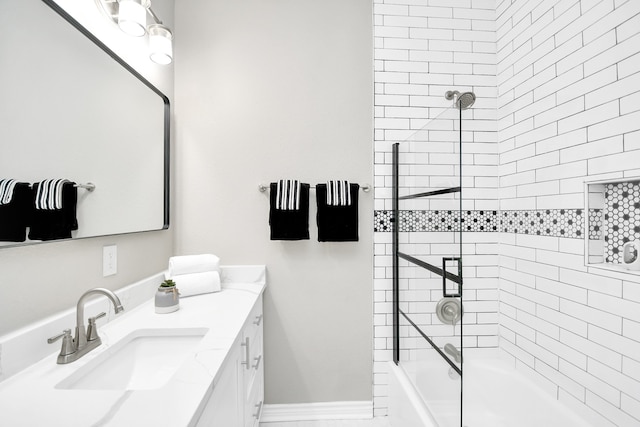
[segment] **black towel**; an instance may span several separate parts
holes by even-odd
[[[318,241],[325,242],[337,242],[358,241],[358,196],[359,184],[350,184],[351,205],[327,205],[327,184],[316,184],[317,213]]]
[[[278,183],[270,183],[270,211],[269,215],[270,233],[271,240],[305,240],[309,239],[309,228],[308,224],[309,210],[309,184],[300,183],[300,188],[299,199],[293,204],[298,206],[298,209],[281,209],[280,203],[283,199],[278,199]]]
[[[29,234],[29,239],[34,240],[52,240],[63,239],[72,237],[71,232],[78,229],[76,213],[77,199],[77,190],[75,183],[67,181],[62,184],[61,191],[61,206],[59,209],[49,204],[51,200],[43,205],[43,199],[38,200],[38,190],[45,181],[39,183],[35,183],[33,189],[33,214]]]
[[[0,241],[15,242],[22,242],[26,240],[26,229],[31,218],[33,194],[31,187],[28,183],[17,182],[13,188],[12,195],[9,202],[0,203]]]

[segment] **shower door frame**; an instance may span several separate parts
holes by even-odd
[[[393,328],[392,332],[393,350],[393,360],[396,365],[400,365],[400,316],[402,316],[448,364],[451,368],[460,375],[460,427],[463,427],[463,393],[464,387],[463,376],[464,354],[463,346],[464,338],[462,317],[460,321],[460,368],[420,329],[400,308],[400,267],[399,262],[401,258],[415,266],[425,269],[442,277],[443,283],[443,297],[455,297],[460,298],[461,308],[463,299],[462,248],[463,225],[462,208],[463,195],[462,170],[462,109],[458,104],[459,116],[458,120],[459,130],[458,148],[459,154],[458,168],[459,166],[459,186],[401,196],[399,192],[399,148],[401,143],[394,143],[392,147],[392,213],[392,269],[393,281],[392,288],[393,304],[392,308]],[[436,266],[401,252],[399,247],[400,215],[399,201],[403,200],[457,193],[459,196],[457,229],[453,232],[458,234],[458,256],[443,257],[442,268]],[[457,260],[457,274],[449,273],[446,268],[446,260]],[[446,286],[447,279],[458,284],[458,291],[454,294],[447,293]]]

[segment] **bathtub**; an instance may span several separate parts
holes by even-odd
[[[510,367],[503,361],[496,357],[464,360],[464,427],[567,427],[572,426],[589,427],[593,426],[552,397],[521,373]],[[455,373],[450,373],[446,364],[440,360],[415,362],[401,362],[400,366],[396,366],[393,362],[389,362],[389,387],[388,416],[392,427],[459,427],[460,393],[460,377]]]

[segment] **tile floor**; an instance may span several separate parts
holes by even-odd
[[[274,422],[272,423],[260,423],[260,427],[391,427],[386,417],[377,418],[366,420],[333,420],[311,421]]]

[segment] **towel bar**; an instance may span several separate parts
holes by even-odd
[[[269,189],[269,186],[268,185],[266,186],[262,184],[258,184],[258,188],[260,192],[264,192]],[[360,188],[365,192],[369,192],[371,188],[372,187],[368,184],[365,184],[360,186]],[[315,190],[315,187],[311,186],[310,189],[311,190]]]
[[[94,183],[89,182],[85,184],[75,184],[74,186],[77,188],[82,188],[87,190],[90,192],[94,191],[96,187]]]
[[[90,192],[94,191],[96,187],[96,185],[90,182],[85,183],[87,184],[77,184],[79,183],[74,184],[74,187],[79,188],[85,189]],[[31,184],[32,188],[34,185],[35,184]]]

